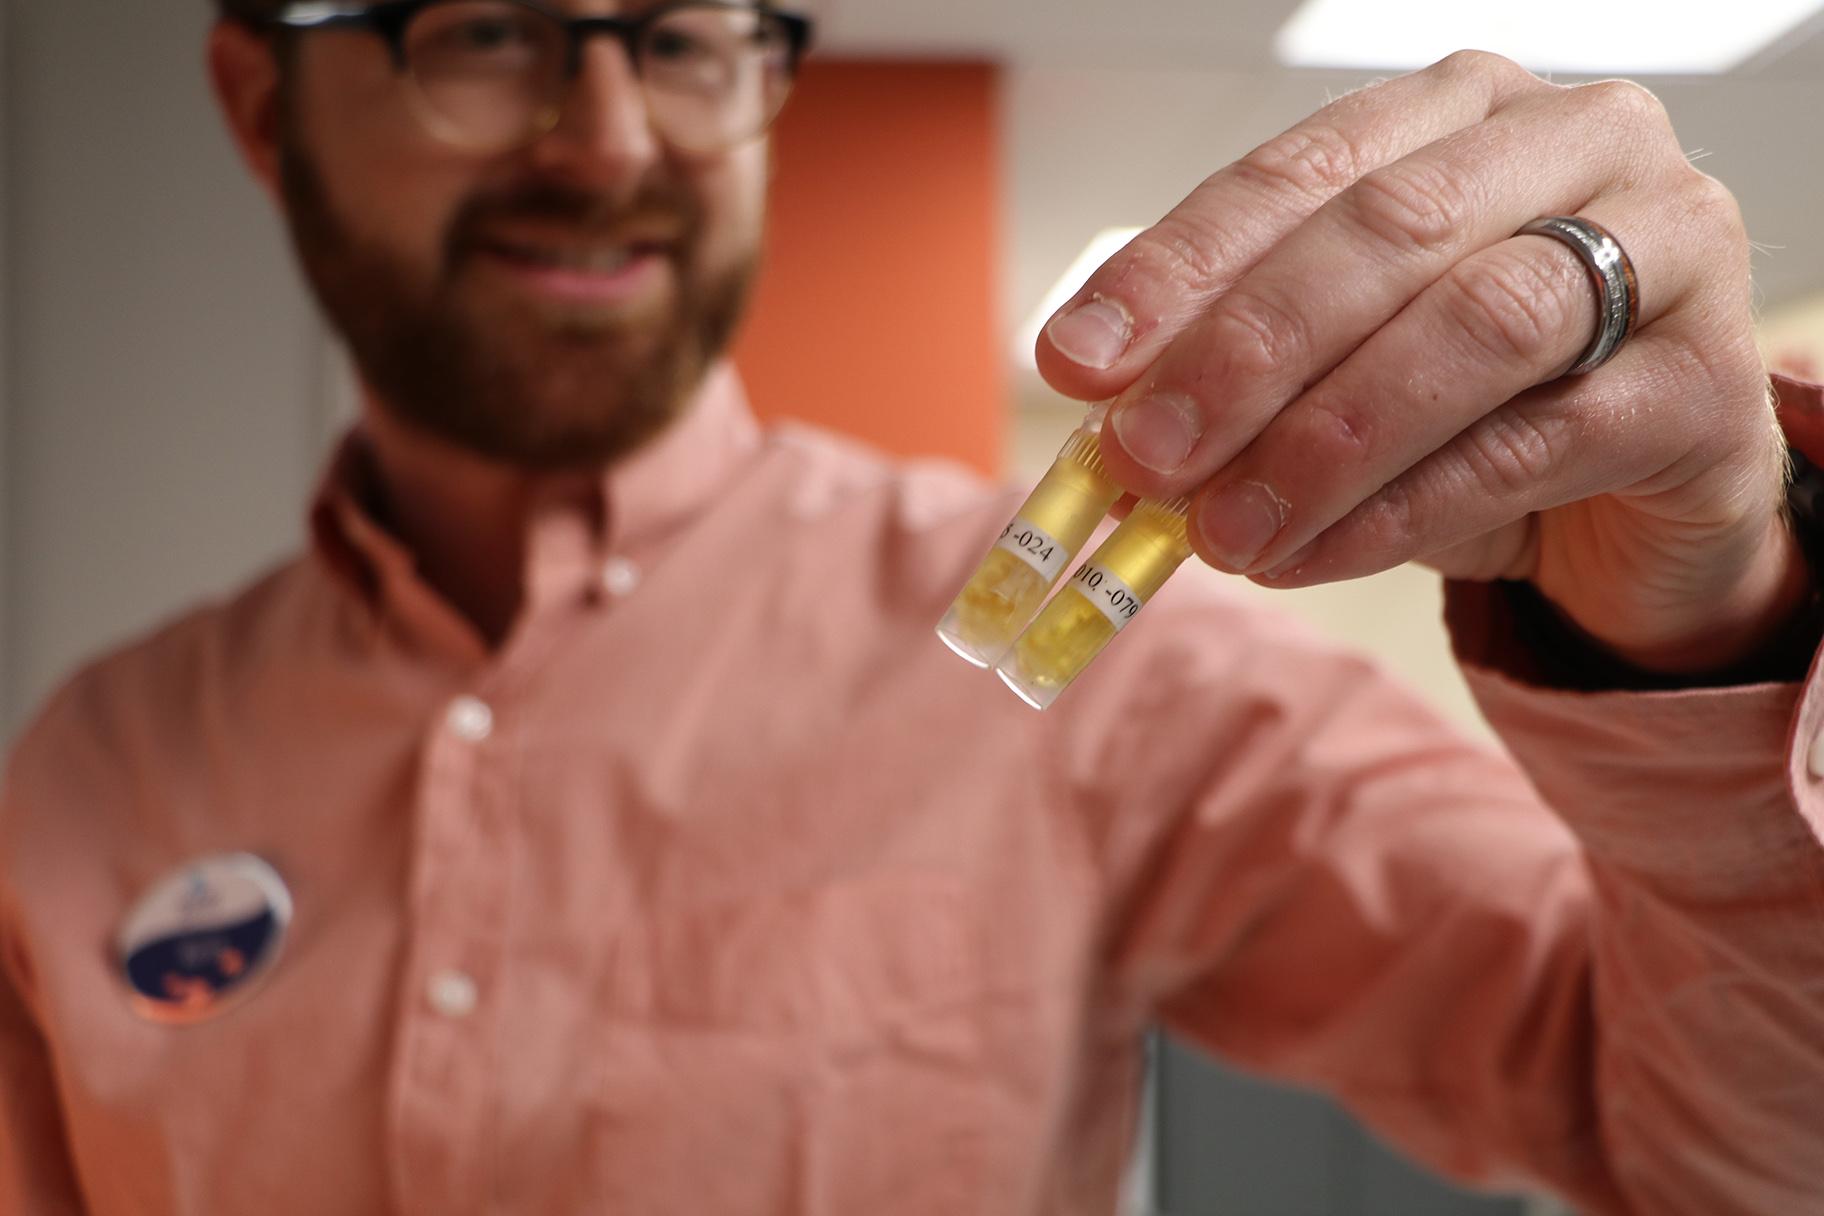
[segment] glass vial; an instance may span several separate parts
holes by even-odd
[[[1187,498],[1168,501],[1142,500],[1025,630],[996,669],[1003,680],[1030,705],[1046,709],[1139,611],[1192,552],[1186,535]]]
[[[1002,658],[1119,495],[1119,489],[1104,470],[1099,448],[1099,435],[1106,404],[1092,409],[965,585],[938,626],[937,635],[956,653],[978,667],[991,667]]]

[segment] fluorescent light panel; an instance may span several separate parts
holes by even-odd
[[[1106,228],[1095,236],[1047,293],[1043,300],[1021,326],[1015,340],[1016,344],[1015,357],[1019,364],[1029,367],[1035,366],[1035,347],[1043,328],[1053,314],[1076,294],[1100,265],[1123,247],[1143,229],[1137,227]]]
[[[1501,53],[1535,71],[1587,75],[1632,74],[1711,74],[1732,70],[1824,8],[1822,0],[1472,0],[1306,0],[1275,38],[1275,51],[1290,66],[1365,69],[1402,69],[1427,65],[1461,48],[1471,47]]]

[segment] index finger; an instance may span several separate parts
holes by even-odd
[[[1484,52],[1465,51],[1421,71],[1376,84],[1342,97],[1207,179],[1167,215],[1104,263],[1046,326],[1035,351],[1042,376],[1059,392],[1082,401],[1109,398],[1126,389],[1209,304],[1329,199],[1372,170],[1486,118],[1517,94],[1551,87],[1512,61]]]

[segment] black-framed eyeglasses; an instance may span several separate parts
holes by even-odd
[[[587,39],[603,35],[622,42],[640,84],[649,120],[658,136],[683,151],[705,155],[737,145],[764,132],[783,107],[810,39],[813,23],[803,16],[736,0],[683,0],[624,16],[570,17],[534,0],[386,0],[373,4],[304,0],[285,5],[269,23],[274,30],[294,32],[345,27],[373,30],[386,44],[421,120],[437,138],[476,152],[501,152],[526,145],[554,128],[582,64]]]

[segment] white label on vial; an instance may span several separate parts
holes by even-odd
[[[1017,517],[1005,527],[996,547],[1013,554],[1037,571],[1049,586],[1063,570],[1071,555],[1068,550],[1045,531],[1021,517]]]
[[[1119,630],[1137,614],[1144,602],[1127,584],[1110,570],[1094,563],[1084,563],[1072,577],[1072,584]]]

